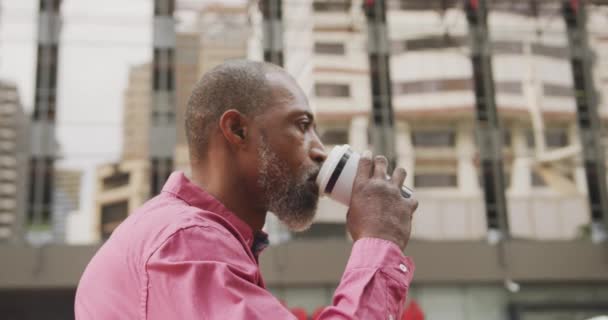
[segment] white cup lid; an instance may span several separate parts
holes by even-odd
[[[327,158],[323,164],[317,177],[316,181],[322,194],[324,192],[331,175],[336,168],[338,164],[344,153],[350,149],[350,145],[340,145],[334,147],[330,152]]]

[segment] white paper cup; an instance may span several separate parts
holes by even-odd
[[[320,189],[321,193],[326,195],[332,199],[349,207],[351,196],[352,188],[359,163],[360,155],[352,150],[349,145],[341,145],[335,147],[331,150],[318,175],[316,182]],[[406,186],[402,186],[401,193],[403,197],[408,198],[412,197],[413,191]]]

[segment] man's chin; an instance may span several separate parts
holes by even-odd
[[[293,215],[285,215],[275,214],[278,218],[290,231],[295,232],[302,232],[308,230],[311,226],[313,224],[314,218],[316,215],[316,204],[315,207],[311,210],[304,211],[300,211],[297,216]]]
[[[284,222],[288,228],[290,232],[303,232],[309,229],[311,226],[313,222],[313,219],[309,219],[311,220],[301,223],[300,222],[293,224],[294,223],[290,224]]]

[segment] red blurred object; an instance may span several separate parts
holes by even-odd
[[[326,307],[320,307],[316,309],[313,313],[311,319],[314,320],[318,320],[319,317],[325,308]]]
[[[308,315],[306,311],[302,308],[301,308],[295,307],[297,308],[291,308],[290,310],[293,315],[295,315],[298,320],[306,320],[308,319]]]
[[[578,11],[579,7],[579,0],[570,0],[571,7],[574,11]]]
[[[369,6],[373,6],[375,0],[365,0],[365,5],[369,7]]]
[[[414,301],[412,301],[407,307],[403,315],[402,320],[424,320],[425,318],[424,314],[422,310],[418,304]]]
[[[470,0],[470,4],[473,9],[477,10],[479,6],[479,2],[478,1],[480,0]]]

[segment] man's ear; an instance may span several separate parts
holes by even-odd
[[[219,121],[219,127],[223,135],[228,142],[234,145],[240,145],[244,144],[247,138],[247,131],[249,123],[247,117],[238,111],[234,109],[230,109],[223,113]]]

